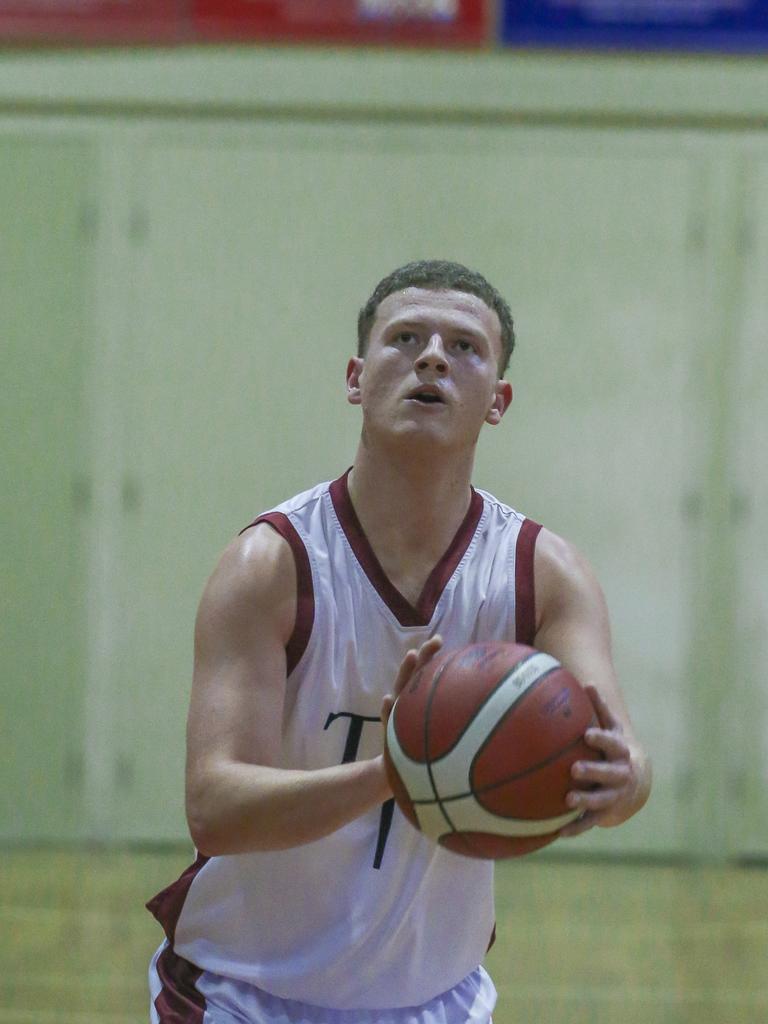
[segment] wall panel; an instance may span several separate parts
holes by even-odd
[[[519,396],[505,422],[482,442],[477,481],[579,543],[597,565],[613,608],[618,662],[634,715],[657,764],[654,802],[630,829],[580,840],[579,848],[675,851],[685,846],[678,786],[690,745],[686,666],[690,577],[686,496],[695,482],[704,427],[695,387],[692,297],[698,259],[694,162],[661,142],[557,132],[304,126],[230,134],[214,130],[149,141],[136,160],[131,334],[126,361],[126,498],[121,538],[123,629],[115,755],[120,761],[114,832],[136,838],[167,838],[181,833],[181,767],[194,609],[205,578],[227,539],[259,509],[346,468],[354,451],[358,421],[343,399],[344,366],[353,349],[355,312],[380,276],[407,259],[435,255],[458,259],[482,269],[508,296],[517,316],[521,346],[510,374]]]
[[[84,392],[92,277],[91,263],[93,147],[82,141],[36,134],[0,137],[0,333],[3,354],[0,411],[3,507],[0,576],[3,582],[0,621],[0,690],[2,701],[4,783],[0,803],[0,836],[9,840],[71,837],[81,833],[86,652],[86,524],[91,510],[92,488],[85,449],[86,419]]]
[[[357,307],[383,272],[410,256],[440,253],[477,265],[509,295],[520,336],[510,375],[517,398],[503,424],[481,441],[476,481],[577,542],[597,567],[612,611],[618,667],[633,715],[654,757],[657,775],[652,803],[628,828],[595,833],[559,850],[766,857],[765,566],[765,278],[767,274],[764,69],[759,62],[560,57],[210,48],[177,52],[8,54],[1,69],[0,331],[6,356],[2,406],[4,489],[2,685],[11,780],[0,817],[5,838],[175,839],[185,835],[182,807],[183,743],[195,605],[222,546],[257,510],[347,465],[354,451],[358,414],[344,403],[343,378]]]
[[[722,759],[728,773],[729,852],[739,857],[768,859],[768,688],[765,684],[765,667],[768,662],[768,325],[768,160],[764,154],[749,159],[743,210],[742,250],[746,261],[740,339],[732,377],[734,426],[729,468],[731,527],[735,535],[735,594],[733,650],[728,676],[720,680],[724,710],[722,725],[726,749]]]

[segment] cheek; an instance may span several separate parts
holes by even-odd
[[[368,395],[382,395],[392,390],[397,384],[403,372],[395,360],[379,359],[377,363],[361,375],[361,387]]]
[[[370,412],[374,412],[392,401],[393,387],[386,373],[378,372],[370,375],[366,380],[361,381],[361,396],[363,407]]]
[[[485,374],[479,375],[472,381],[468,391],[468,400],[476,407],[482,407],[485,412],[493,405],[496,397],[496,382],[495,378],[491,381]]]

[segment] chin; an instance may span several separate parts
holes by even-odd
[[[394,420],[376,421],[369,419],[364,422],[363,439],[368,446],[379,444],[388,447],[395,445],[406,444],[412,449],[416,446],[424,446],[446,451],[453,450],[463,450],[473,447],[477,442],[479,432],[478,428],[459,434],[456,430],[456,424],[429,417],[400,417]]]
[[[389,445],[406,447],[409,452],[425,451],[436,452],[443,454],[462,451],[473,448],[475,443],[474,439],[458,438],[454,435],[442,431],[426,429],[421,425],[410,427],[391,432],[388,437]]]

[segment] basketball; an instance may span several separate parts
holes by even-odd
[[[576,759],[594,760],[599,755],[582,739],[586,729],[598,723],[592,702],[575,677],[550,655],[523,645],[497,642],[476,644],[439,653],[419,672],[395,702],[386,730],[385,766],[399,808],[417,829],[451,851],[471,857],[494,859],[525,855],[554,841],[560,829],[577,818],[580,812],[565,806],[565,794],[578,787],[569,772]]]

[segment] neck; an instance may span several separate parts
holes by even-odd
[[[362,526],[373,545],[384,544],[392,551],[403,554],[414,549],[436,560],[445,550],[461,524],[468,510],[471,498],[470,482],[473,463],[473,451],[459,457],[455,452],[448,454],[433,451],[428,458],[415,457],[413,450],[376,452],[361,440],[348,482],[350,497]]]

